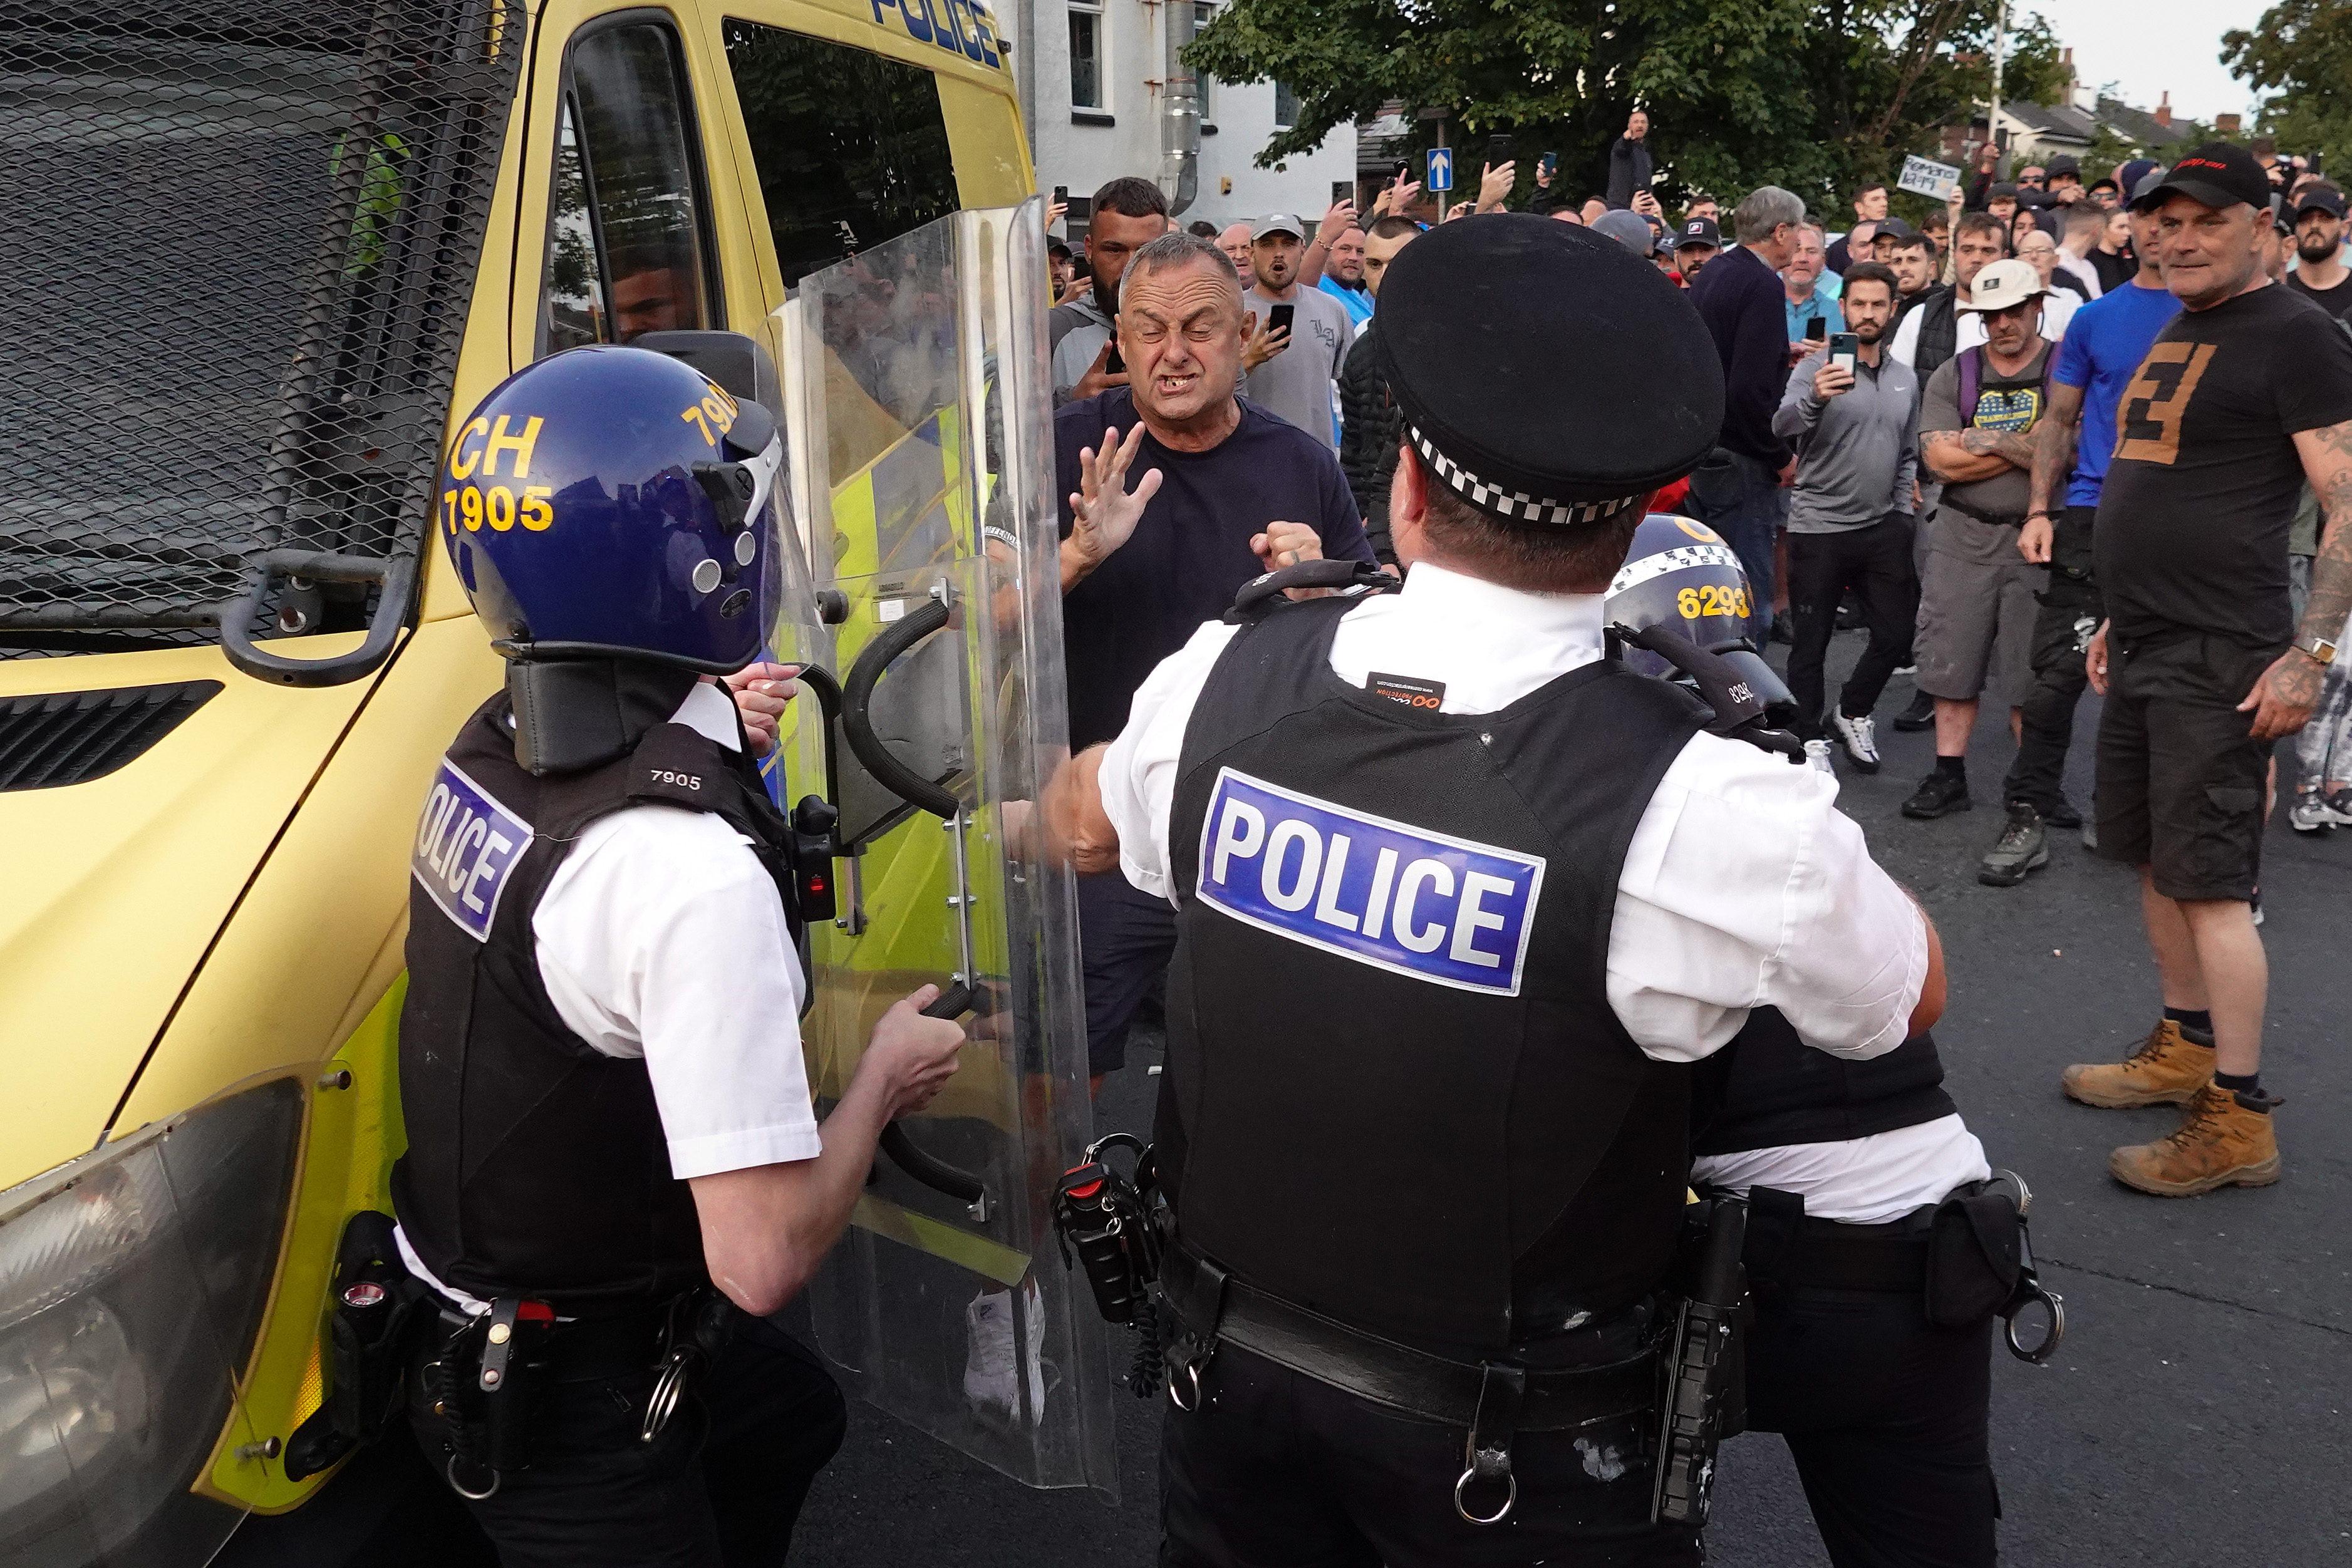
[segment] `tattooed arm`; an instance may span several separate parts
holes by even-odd
[[[2030,470],[2034,460],[2031,434],[1971,428],[1964,430],[1930,432],[1923,437],[1924,455],[1929,471],[1937,479],[1948,484],[1974,482],[1996,477],[2012,470]]]
[[[2050,517],[2062,500],[2075,453],[2084,389],[2051,380],[2047,410],[2032,432],[2031,509],[2044,516],[2030,516],[2021,530],[2019,549],[2028,562],[2045,563],[2050,560],[2054,528]]]
[[[2294,438],[2308,480],[2321,501],[2324,533],[2312,569],[2310,595],[2296,635],[2298,643],[2338,637],[2352,609],[2352,421],[2327,427],[2296,433]],[[2263,674],[2239,710],[2255,712],[2250,734],[2258,740],[2293,734],[2304,727],[2318,699],[2326,668],[2299,645],[2282,654]]]

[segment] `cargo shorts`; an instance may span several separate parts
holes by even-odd
[[[2252,648],[2218,636],[2185,632],[2123,647],[2109,632],[2109,689],[2102,711],[2096,753],[2095,810],[2100,854],[2149,869],[2156,892],[2173,899],[2249,901],[2258,882],[2266,778],[2273,743],[2251,738],[2253,713],[2236,710],[2282,648]]]
[[[1935,534],[1923,563],[1920,602],[1915,640],[1916,687],[1929,695],[1954,700],[1981,699],[2006,707],[2021,706],[2032,688],[2033,632],[2039,608],[2034,594],[2047,582],[2047,569],[2024,561],[2015,549],[2016,528],[1995,528],[1945,508],[1935,520]],[[1964,553],[1938,547],[1937,541],[1958,531],[1979,547]],[[1989,559],[1978,536],[2005,537],[2000,558]]]

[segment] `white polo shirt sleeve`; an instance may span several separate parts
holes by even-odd
[[[1860,826],[1835,807],[1835,779],[1744,743],[1702,733],[1694,737],[1668,768],[1634,832],[1621,874],[1608,965],[1611,1006],[1646,1053],[1663,1060],[1696,1060],[1726,1044],[1756,1006],[1777,1006],[1807,1043],[1843,1058],[1868,1059],[1900,1046],[1927,978],[1926,919],[1907,895],[1870,857]]]
[[[822,1149],[797,1026],[803,980],[775,884],[744,837],[716,815],[646,802],[592,822],[551,881],[532,919],[539,967],[551,999],[566,1026],[609,1056],[646,1060],[676,1176],[682,1178],[814,1157]]]

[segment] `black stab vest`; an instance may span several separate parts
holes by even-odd
[[[1344,685],[1327,664],[1345,598],[1278,607],[1235,635],[1207,679],[1184,737],[1170,832],[1180,941],[1168,982],[1170,1045],[1158,1118],[1159,1168],[1185,1241],[1246,1282],[1370,1332],[1445,1351],[1501,1350],[1635,1302],[1667,1274],[1687,1168],[1687,1069],[1643,1056],[1608,1006],[1605,963],[1622,858],[1659,779],[1707,715],[1687,693],[1603,658],[1488,715],[1443,715]]]
[[[392,1173],[395,1210],[413,1249],[439,1281],[483,1299],[519,1294],[549,1301],[568,1316],[621,1310],[672,1296],[708,1279],[697,1214],[688,1185],[675,1177],[645,1061],[604,1056],[566,1027],[547,995],[536,959],[531,918],[553,875],[585,827],[609,813],[650,801],[714,813],[748,836],[775,881],[798,946],[788,831],[748,758],[677,723],[655,726],[628,755],[579,773],[536,779],[516,763],[509,699],[501,694],[475,713],[448,750],[419,826],[406,951],[408,987],[400,1026],[400,1085],[409,1145]]]
[[[1866,1061],[1848,1061],[1806,1045],[1776,1008],[1756,1009],[1730,1043],[1700,1066],[1694,1107],[1694,1154],[1709,1156],[1790,1145],[1849,1141],[1955,1115],[1958,1108],[1942,1086],[1943,1071],[1931,1032],[1922,1031],[1891,1052]]]

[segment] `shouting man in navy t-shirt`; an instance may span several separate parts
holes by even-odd
[[[1213,244],[1178,232],[1138,249],[1123,277],[1117,328],[1130,385],[1066,405],[1055,413],[1057,486],[1063,492],[1061,564],[1071,747],[1074,752],[1118,735],[1141,682],[1202,623],[1220,617],[1242,585],[1263,571],[1319,558],[1374,559],[1345,477],[1328,445],[1237,396],[1246,314],[1231,263]],[[1174,911],[1114,874],[1079,881],[1091,1068],[1097,1078],[1123,1064],[1126,1032],[1138,1005],[1175,948]]]

